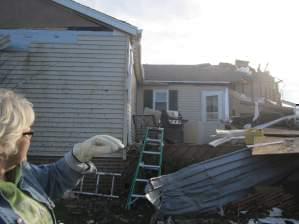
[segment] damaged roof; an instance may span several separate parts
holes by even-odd
[[[182,82],[186,81],[205,82],[234,82],[244,80],[250,80],[252,76],[244,72],[238,71],[237,67],[231,64],[225,63],[221,63],[218,65],[205,64],[191,65],[168,65],[146,64],[143,65],[145,77],[145,81],[167,81],[174,82],[172,81]]]
[[[100,22],[118,29],[119,30],[125,32],[134,36],[137,36],[141,34],[141,30],[140,30],[136,27],[126,22],[122,21],[103,13],[96,10],[83,5],[79,3],[72,0],[51,0],[54,2],[79,13],[89,17],[95,20]]]

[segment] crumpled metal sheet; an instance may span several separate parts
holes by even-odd
[[[292,224],[299,224],[299,220],[283,218],[279,217],[265,217],[267,218],[254,219],[250,219],[248,222],[248,224],[287,224],[285,223]]]
[[[163,213],[167,215],[174,215],[191,213],[195,212],[200,213],[220,211],[226,203],[237,201],[245,197],[248,193],[250,188],[258,184],[265,183],[271,183],[285,176],[292,171],[299,168],[299,157],[295,156],[260,156],[252,157],[250,149],[246,148],[228,154],[186,167],[176,172],[151,179],[146,188],[146,197],[153,205]]]

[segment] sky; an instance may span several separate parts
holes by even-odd
[[[149,64],[199,64],[206,63],[217,64],[221,62],[235,63],[235,59],[250,61],[250,66],[256,68],[260,65],[263,71],[266,67],[277,80],[284,80],[280,83],[282,94],[284,99],[295,103],[299,103],[299,54],[299,0],[294,0],[75,0],[80,3],[86,5],[116,18],[127,22],[143,30],[142,35],[142,63]]]

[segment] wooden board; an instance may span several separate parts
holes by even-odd
[[[264,134],[265,136],[269,136],[284,137],[299,137],[299,130],[282,129],[270,128],[265,128],[264,130],[263,128]]]
[[[265,137],[261,139],[255,144],[265,143],[269,143],[269,145],[266,145],[252,148],[252,155],[270,155],[289,154],[298,154],[299,156],[299,138],[292,138],[274,137]],[[280,144],[270,144],[274,142],[278,142],[280,141],[284,141],[284,143]]]

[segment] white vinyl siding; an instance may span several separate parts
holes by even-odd
[[[184,119],[188,120],[184,126],[184,141],[187,143],[196,143],[201,144],[206,143],[210,140],[210,135],[215,134],[216,128],[222,128],[223,124],[219,120],[211,121],[207,122],[204,118],[203,94],[206,92],[220,93],[222,97],[219,98],[219,102],[221,105],[219,108],[219,117],[224,118],[224,113],[227,109],[224,108],[229,106],[224,102],[225,98],[225,89],[228,87],[218,86],[211,86],[189,85],[169,85],[167,88],[168,91],[173,90],[177,90],[178,110]],[[155,91],[159,91],[163,88],[161,86],[147,85],[143,90],[143,94],[147,90],[153,90],[153,94]],[[139,106],[144,104],[140,101]]]
[[[101,134],[109,134],[123,140],[124,112],[127,90],[125,80],[127,73],[127,62],[128,36],[102,36],[97,33],[85,35],[82,31],[77,37],[77,41],[73,43],[34,43],[30,45],[28,51],[18,52],[8,51],[0,54],[0,67],[1,87],[14,89],[18,92],[23,94],[33,102],[36,115],[36,121],[33,127],[35,131],[30,153],[34,155],[62,155],[73,147],[74,143],[80,142],[94,135]]]

